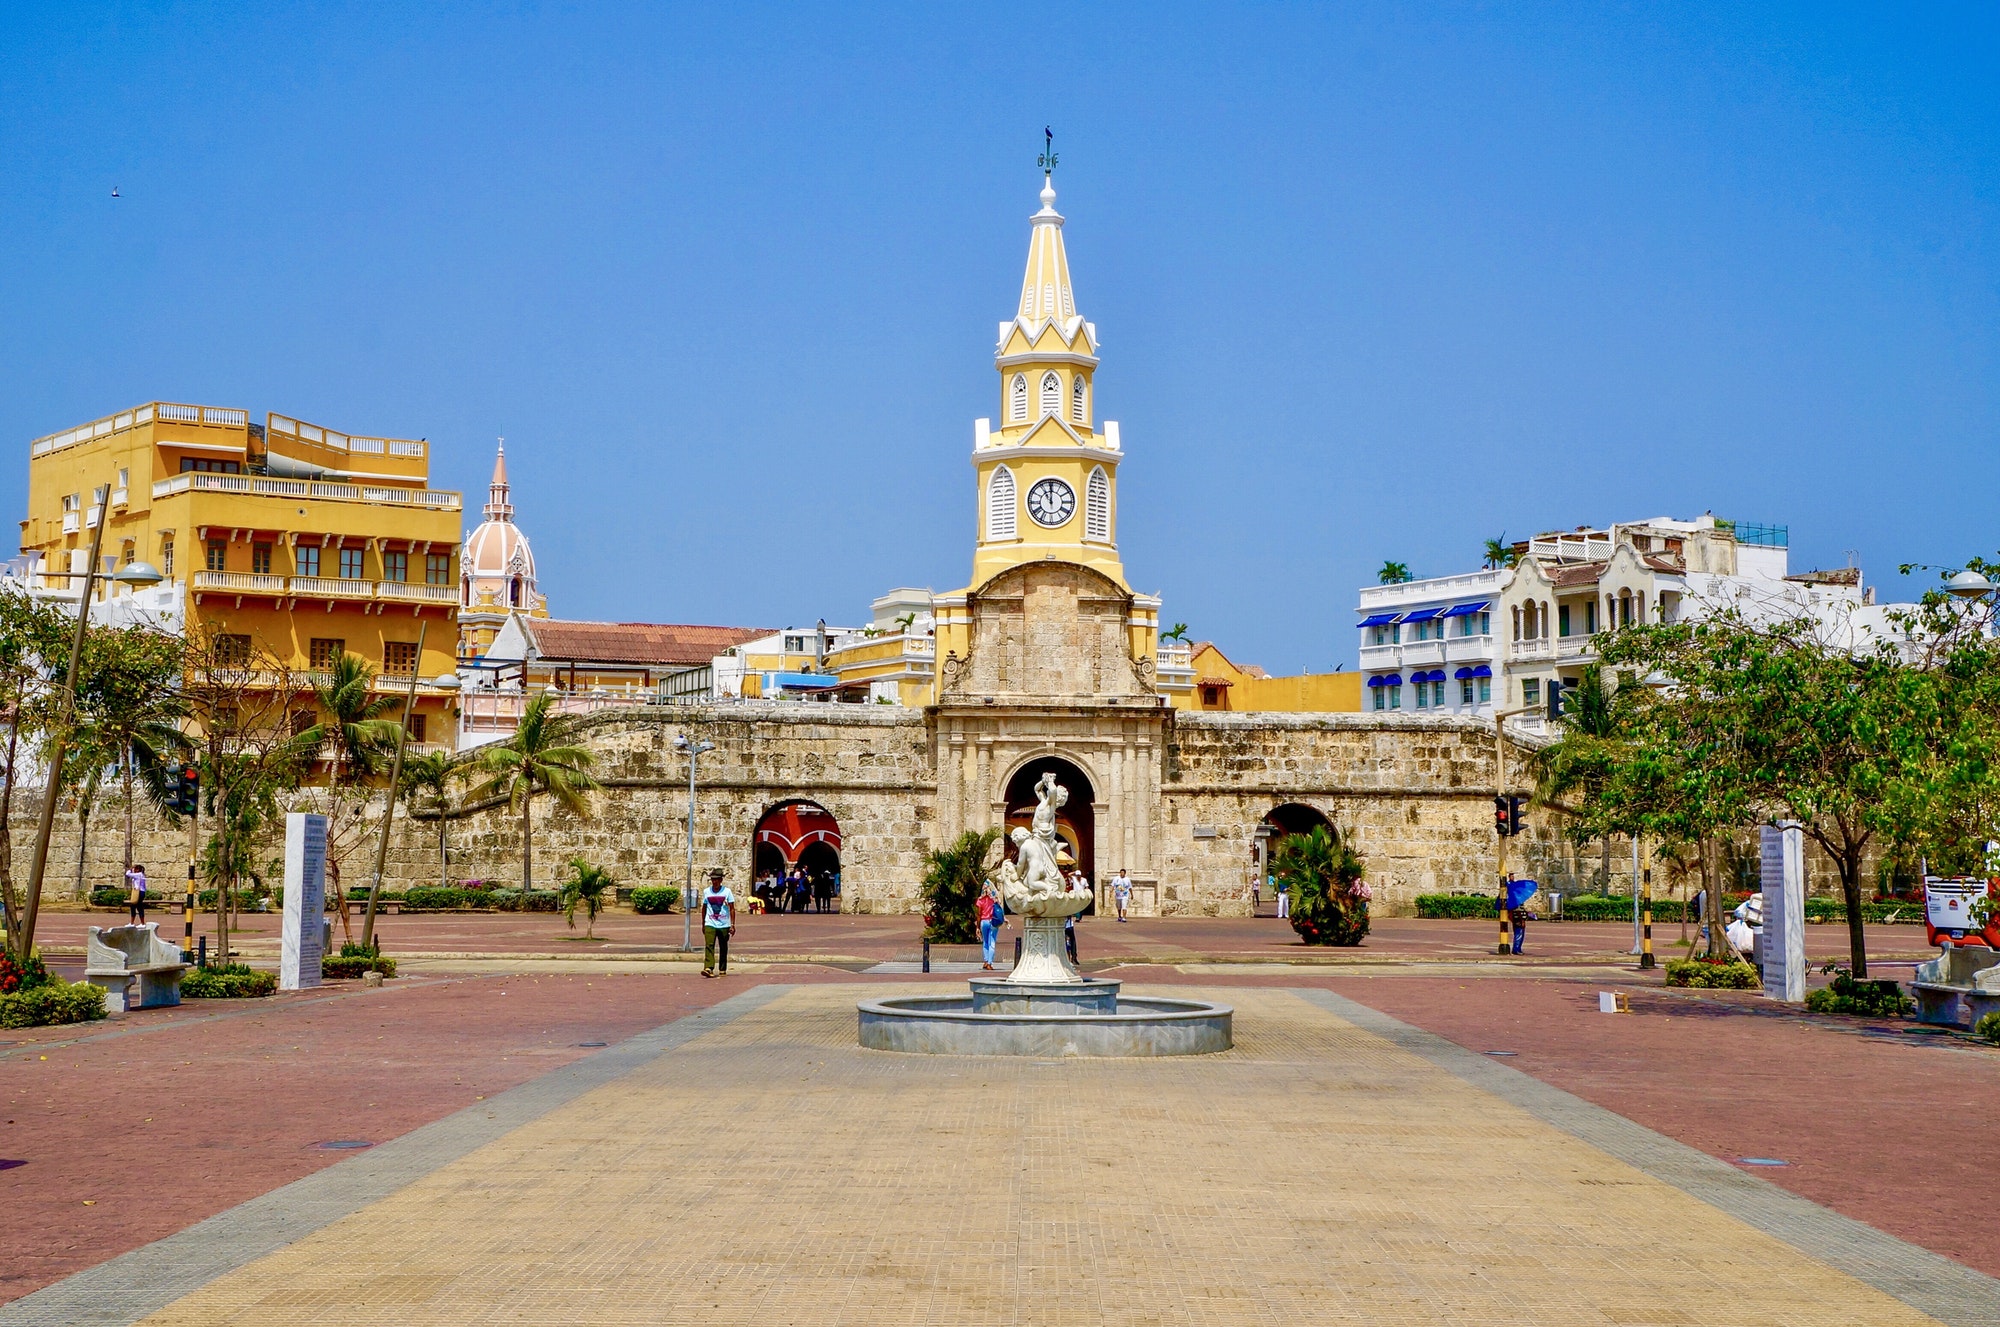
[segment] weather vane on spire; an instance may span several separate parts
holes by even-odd
[[[1045,171],[1045,175],[1051,174],[1057,163],[1057,155],[1053,149],[1053,139],[1052,128],[1045,126],[1045,150],[1038,160],[1038,165]]]

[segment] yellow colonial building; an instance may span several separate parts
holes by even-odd
[[[260,425],[244,409],[152,401],[32,442],[27,517],[21,522],[20,545],[35,589],[56,599],[80,593],[95,527],[103,521],[102,573],[142,560],[154,564],[167,579],[143,595],[148,616],[173,630],[195,621],[206,634],[237,638],[300,671],[322,668],[345,650],[377,670],[380,686],[405,686],[412,673],[433,680],[455,669],[461,495],[428,488],[429,449],[426,441],[356,435],[270,413]],[[413,736],[419,741],[451,741],[450,691],[422,684]],[[100,581],[98,599],[125,593]]]

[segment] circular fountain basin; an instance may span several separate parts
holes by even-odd
[[[1010,994],[1002,981],[975,981],[972,997],[906,997],[862,1002],[858,1007],[860,1045],[866,1048],[917,1054],[1143,1058],[1214,1053],[1231,1048],[1233,1008],[1203,1001],[1117,995],[1118,982],[1069,983],[1067,993],[1038,994],[1034,988]]]
[[[1118,1012],[1120,980],[1087,978],[1080,981],[1058,982],[1016,982],[1003,978],[975,978],[970,981],[972,1011],[976,1013],[1002,1013],[1035,1014],[1052,1013],[1111,1015]]]

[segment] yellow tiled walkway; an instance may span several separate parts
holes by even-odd
[[[856,1048],[854,1001],[873,987],[804,987],[562,1107],[382,1201],[216,1281],[145,1320],[191,1327],[284,1323],[781,1324],[1416,1323],[1909,1325],[1934,1321],[1290,994],[1236,990],[1238,1049],[1224,1055],[1164,1061],[1049,1061],[902,1056]]]

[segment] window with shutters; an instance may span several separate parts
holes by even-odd
[[[311,638],[309,648],[309,663],[312,670],[322,671],[331,669],[335,663],[345,652],[345,639]]]
[[[1086,388],[1084,375],[1078,374],[1072,379],[1071,402],[1071,416],[1076,423],[1086,422]]]
[[[226,570],[226,558],[227,546],[225,541],[210,539],[205,544],[205,569],[216,573]]]
[[[988,540],[1016,538],[1017,491],[1014,476],[1006,466],[1000,466],[991,474],[987,499],[986,527]]]
[[[226,668],[241,668],[249,666],[251,651],[251,639],[248,635],[228,634],[218,634],[213,639],[213,661],[216,666]]]
[[[409,677],[416,672],[418,656],[416,643],[412,642],[384,642],[383,674],[388,676]]]
[[[174,542],[170,537],[162,540],[162,563],[161,568],[164,575],[171,577],[174,573]]]
[[[427,727],[427,716],[423,714],[413,714],[410,718],[407,725],[407,732],[408,740],[414,743],[422,743],[426,741]]]
[[[1104,470],[1100,467],[1093,469],[1087,482],[1085,535],[1088,539],[1106,541],[1110,540],[1109,491],[1108,478]]]
[[[383,580],[390,582],[406,582],[408,578],[408,553],[403,551],[391,551],[383,553]]]
[[[1041,316],[1048,317],[1053,317],[1056,309],[1055,288],[1052,283],[1045,283],[1043,288]]]
[[[259,542],[252,545],[252,573],[259,575],[270,575],[271,571],[273,544],[265,542]]]
[[[1013,380],[1011,398],[1010,417],[1015,420],[1026,420],[1028,407],[1028,386],[1024,375],[1018,373]]]
[[[450,554],[426,554],[426,583],[433,585],[448,585],[450,581]]]
[[[1041,410],[1044,415],[1060,414],[1061,398],[1061,384],[1059,375],[1053,371],[1045,373],[1041,386]]]

